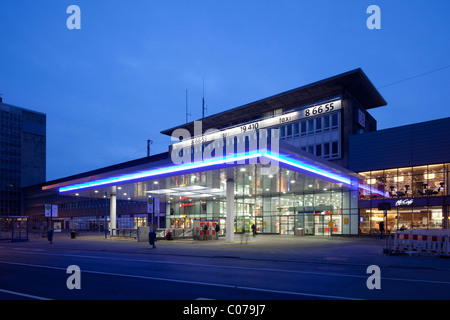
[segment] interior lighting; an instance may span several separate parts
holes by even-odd
[[[434,173],[430,173],[428,174],[424,174],[424,179],[433,179],[435,178],[435,174]]]

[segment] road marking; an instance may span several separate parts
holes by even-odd
[[[154,277],[138,275],[115,273],[109,272],[105,272],[86,270],[82,270],[83,274],[87,273],[92,274],[123,277],[130,278],[148,280],[160,281],[178,283],[185,284],[189,284],[213,287],[217,287],[233,289],[254,291],[268,293],[276,293],[281,294],[301,296],[305,296],[317,298],[331,299],[344,300],[363,300],[361,299],[346,297],[326,295],[314,294],[297,292],[277,290],[232,285],[213,283],[194,281],[183,280],[166,278]],[[0,264],[16,265],[30,267],[50,269],[55,270],[62,270],[66,271],[66,268],[49,266],[32,264],[21,263],[5,261],[0,261]]]
[[[93,259],[121,261],[126,262],[126,261],[135,262],[143,262],[165,264],[179,265],[199,267],[210,268],[219,268],[243,270],[253,271],[276,272],[299,274],[304,274],[322,276],[357,278],[362,278],[367,279],[367,275],[355,275],[338,273],[309,271],[289,270],[269,268],[262,268],[248,267],[236,266],[216,265],[208,264],[190,263],[166,261],[157,260],[137,259],[114,258],[110,257],[103,257],[86,255],[66,254],[38,253],[36,252],[26,251],[27,254],[43,255],[72,257],[81,258],[89,258]],[[395,278],[383,277],[383,280],[410,282],[430,283],[450,285],[450,281],[441,281],[417,279]],[[11,251],[9,252],[21,253],[25,251]]]
[[[33,295],[25,294],[26,293],[21,293],[13,291],[2,289],[0,289],[0,293],[1,292],[9,294],[21,296],[33,299],[42,300],[53,300],[51,299],[42,297]]]

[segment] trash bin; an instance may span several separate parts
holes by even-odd
[[[71,231],[71,239],[75,239],[76,237],[76,231],[72,230],[74,231]]]
[[[304,236],[305,234],[304,229],[302,228],[296,228],[295,231],[295,236]]]

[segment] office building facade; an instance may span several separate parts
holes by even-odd
[[[21,215],[21,191],[23,187],[45,182],[46,176],[46,115],[42,113],[29,110],[4,103],[0,100],[0,216],[16,216]]]

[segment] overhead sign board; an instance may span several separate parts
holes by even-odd
[[[231,128],[204,135],[173,144],[174,148],[178,149],[210,142],[216,140],[239,135],[263,129],[267,129],[277,127],[304,119],[315,117],[340,110],[342,107],[342,101],[340,100],[333,101],[311,107],[285,114],[245,124]]]
[[[44,216],[47,217],[58,217],[58,207],[57,205],[45,204],[45,212]]]

